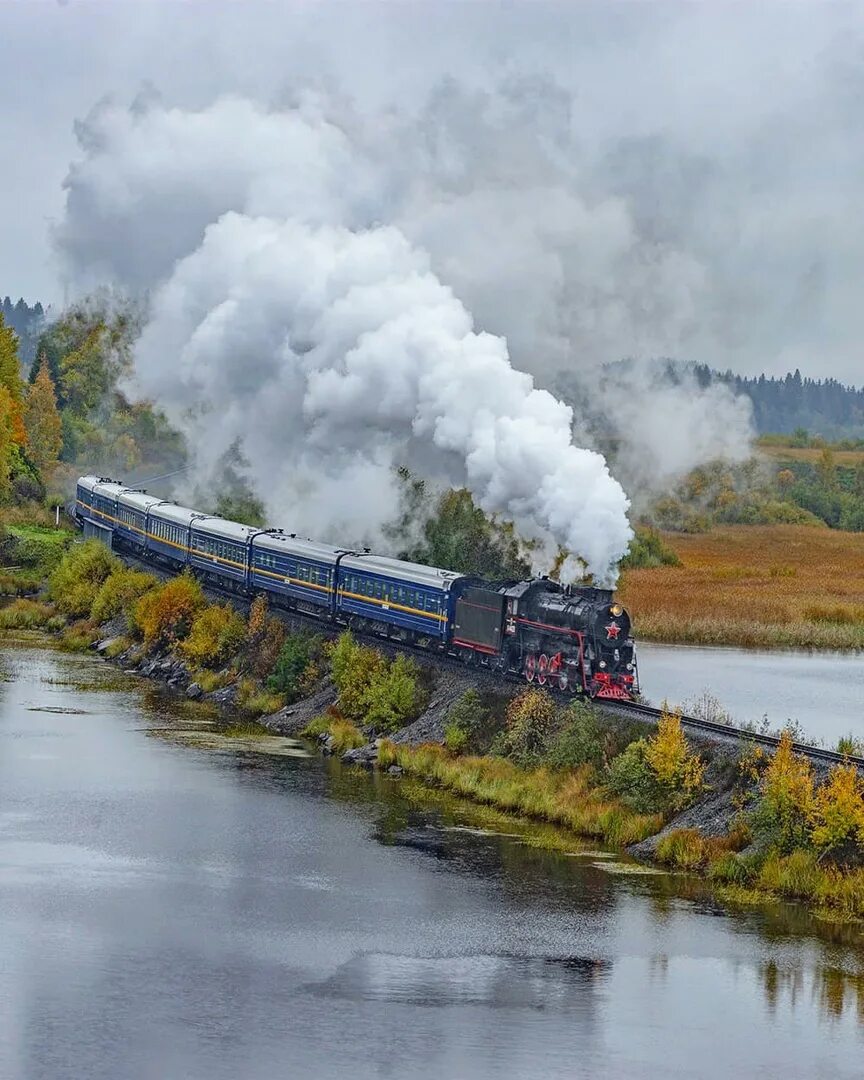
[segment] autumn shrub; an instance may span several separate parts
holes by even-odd
[[[74,617],[89,616],[97,594],[108,577],[123,565],[100,541],[88,540],[70,547],[50,576],[50,594],[62,613]]]
[[[546,749],[553,735],[560,725],[555,704],[550,695],[542,690],[530,688],[523,691],[510,701],[505,712],[505,730],[501,743],[504,753],[518,761],[526,761],[541,755]]]
[[[119,566],[105,580],[99,588],[94,598],[90,611],[90,617],[96,624],[105,622],[122,612],[130,613],[136,602],[144,593],[158,585],[158,580],[151,574]]]
[[[185,573],[167,581],[162,585],[144,594],[136,603],[133,610],[133,625],[142,635],[146,644],[150,647],[171,645],[186,638],[190,631],[196,615],[206,604],[201,586],[191,575]]]
[[[229,603],[224,605],[208,605],[195,613],[189,635],[179,644],[179,650],[186,659],[204,667],[217,667],[235,654],[243,644],[246,632],[246,625],[243,619]]]
[[[829,851],[850,843],[864,845],[864,781],[853,764],[840,764],[833,767],[826,782],[816,790],[810,811],[811,839],[815,847],[822,851]]]
[[[89,620],[83,619],[75,622],[64,630],[58,643],[60,649],[69,652],[83,652],[89,650],[99,637],[97,626]]]
[[[302,631],[285,637],[267,684],[270,689],[283,694],[289,704],[310,692],[321,675],[323,668],[323,651],[324,641],[320,634],[313,634],[307,631]]]
[[[806,847],[809,841],[810,819],[813,808],[813,780],[809,759],[794,752],[791,734],[784,730],[774,755],[770,760],[761,778],[758,802],[752,814],[752,825],[755,837],[760,846],[775,848],[782,854],[790,852],[796,848]]]
[[[680,810],[690,803],[704,786],[704,764],[698,756],[691,753],[681,728],[680,715],[664,712],[659,720],[656,733],[648,739],[639,739],[632,743],[610,763],[607,776],[609,788],[628,805],[643,812]]]
[[[386,667],[386,660],[379,652],[358,643],[350,632],[346,631],[339,636],[329,649],[329,657],[333,681],[338,691],[338,703],[341,713],[350,720],[362,723],[365,719],[367,694],[370,684],[382,675]]]
[[[259,678],[266,678],[274,669],[286,638],[286,630],[284,624],[276,617],[269,613],[267,597],[263,594],[256,597],[251,604],[247,623],[246,640],[244,646],[244,669]]]

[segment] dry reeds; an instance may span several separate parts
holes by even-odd
[[[625,571],[619,593],[634,619],[635,632],[638,638],[687,644],[736,645],[747,647],[810,647],[842,650],[864,648],[864,535],[803,526],[722,526],[702,535],[664,534],[664,540],[681,558],[681,566]]]

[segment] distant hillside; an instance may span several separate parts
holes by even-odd
[[[817,380],[802,377],[798,370],[783,377],[767,377],[763,375],[751,377],[713,371],[705,365],[693,365],[691,369],[701,384],[706,385],[714,381],[724,382],[739,393],[747,395],[752,401],[756,426],[759,433],[790,433],[798,429],[806,429],[830,439],[864,436],[864,389],[847,386],[833,379]]]
[[[46,314],[41,303],[37,301],[31,308],[21,297],[14,305],[7,294],[0,306],[6,325],[11,327],[19,338],[19,357],[25,370],[29,368],[34,358],[38,338],[44,327]]]

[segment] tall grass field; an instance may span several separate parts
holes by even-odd
[[[703,534],[663,533],[663,540],[680,557],[681,565],[624,571],[618,592],[634,618],[635,634],[642,639],[686,644],[733,645],[752,647],[805,647],[846,650],[864,648],[864,534],[800,526],[743,526],[722,526]]]

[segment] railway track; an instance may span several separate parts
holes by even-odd
[[[373,646],[393,654],[407,650],[439,668],[458,672],[481,681],[492,680],[499,685],[502,675],[481,666],[469,666],[457,658],[419,648],[413,648],[375,634],[354,630],[355,636]],[[692,716],[681,714],[682,727],[716,740],[750,742],[774,750],[779,745],[779,737]],[[605,699],[593,702],[607,713],[641,718],[655,724],[663,714],[663,709],[640,702]],[[792,749],[813,761],[825,765],[850,763],[864,773],[864,756],[846,755],[825,748],[795,741]],[[127,561],[166,577],[172,576],[172,571],[164,566],[139,557],[125,549],[120,549],[116,552]],[[210,580],[201,580],[205,590],[224,599],[247,606],[250,602],[230,589],[224,589]],[[322,629],[322,620],[298,611],[282,609],[274,605],[273,611],[288,618]],[[555,696],[573,700],[573,695],[550,687],[549,691]],[[512,685],[523,683],[519,676],[510,674],[502,677]]]
[[[718,722],[682,714],[680,718],[683,727],[711,736],[750,742],[773,749],[779,745],[779,737],[736,727]],[[793,742],[794,751],[814,761],[828,764],[851,763],[864,772],[864,756],[844,755],[834,751],[805,743]],[[611,703],[603,703],[602,707],[608,711],[637,716],[654,721],[658,720],[662,714],[662,709],[639,702],[617,702]]]

